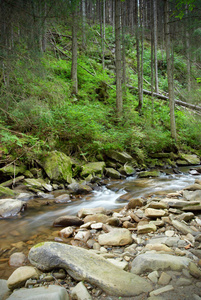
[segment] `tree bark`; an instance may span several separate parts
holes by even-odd
[[[174,96],[174,91],[173,72],[173,65],[171,49],[170,27],[169,22],[169,9],[168,0],[165,0],[165,30],[166,50],[167,69],[168,85],[169,100],[170,116],[170,120],[171,136],[175,142],[177,138],[176,134],[176,130],[175,115],[174,111],[175,107]]]
[[[157,51],[157,0],[153,0],[153,27],[154,43],[154,63],[155,79],[155,92],[158,93],[158,68]]]
[[[72,63],[71,70],[72,88],[72,94],[75,94],[75,96],[78,92],[78,87],[77,70],[77,32],[76,15],[74,11],[72,13]]]
[[[121,63],[121,1],[119,0],[115,0],[115,47],[116,67],[116,101],[117,117],[120,117],[122,112],[123,103],[122,102],[122,84]]]

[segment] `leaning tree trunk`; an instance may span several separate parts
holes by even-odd
[[[173,62],[171,56],[171,43],[170,34],[169,15],[169,9],[168,0],[165,0],[165,29],[166,47],[166,51],[167,67],[168,87],[169,98],[170,118],[171,137],[176,141],[176,130],[175,115],[174,111],[175,107],[174,94],[173,73]]]

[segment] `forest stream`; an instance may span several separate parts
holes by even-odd
[[[26,254],[33,245],[39,242],[48,240],[53,241],[56,239],[59,228],[51,226],[57,217],[64,215],[76,215],[81,208],[103,207],[109,210],[113,210],[123,207],[128,202],[118,198],[128,192],[135,198],[156,195],[160,197],[161,194],[169,193],[181,190],[188,185],[193,184],[196,178],[201,180],[201,175],[195,176],[189,174],[189,167],[182,167],[179,174],[174,174],[173,170],[167,170],[162,172],[160,177],[156,178],[137,178],[137,176],[129,177],[124,180],[112,180],[108,182],[107,186],[102,186],[100,187],[92,193],[82,197],[78,200],[63,204],[56,204],[56,203],[35,208],[29,208],[16,217],[5,219],[1,219],[0,222],[0,278],[7,279],[14,269],[8,266],[8,260],[11,253],[16,252],[22,251]],[[54,191],[48,195],[47,201],[55,196]],[[66,191],[56,191],[61,194]]]

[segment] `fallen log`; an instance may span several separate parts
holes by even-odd
[[[175,99],[175,104],[185,107],[189,108],[193,110],[200,111],[201,113],[201,107],[196,105],[191,104],[186,102]],[[166,96],[158,93],[156,93],[154,91],[153,96],[157,98],[165,101],[169,101],[169,97]],[[131,90],[138,90],[138,88],[130,85],[127,85],[127,87]],[[147,95],[152,95],[151,91],[145,90],[143,88],[143,93]]]

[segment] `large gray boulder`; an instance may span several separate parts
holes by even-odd
[[[30,289],[23,288],[15,291],[13,293],[8,299],[9,300],[68,300],[69,298],[68,294],[65,288],[63,287],[58,286],[54,285],[51,285],[47,287],[43,286],[45,287],[39,287]]]
[[[0,217],[3,218],[11,217],[16,215],[20,212],[24,210],[26,207],[26,203],[20,200],[12,199],[0,199]]]
[[[70,157],[63,153],[58,151],[53,151],[48,153],[41,158],[39,162],[42,167],[46,173],[50,180],[57,182],[64,182],[72,183],[72,163]]]
[[[151,284],[145,279],[133,274],[126,272],[115,266],[102,257],[85,249],[64,244],[52,242],[44,242],[46,243],[41,243],[32,247],[29,253],[29,261],[38,268],[42,270],[48,271],[54,268],[63,268],[76,280],[80,281],[84,280],[99,287],[107,293],[119,297],[123,296],[128,297],[138,295],[144,292],[148,292],[152,290]]]

